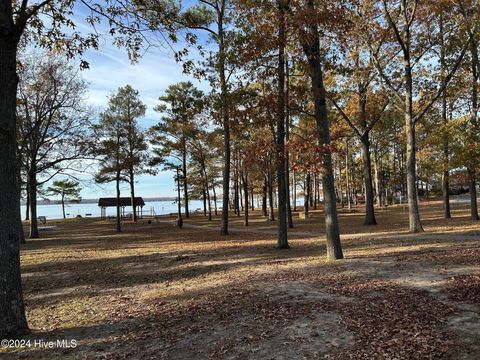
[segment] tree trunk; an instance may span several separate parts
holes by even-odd
[[[471,131],[473,139],[471,139],[471,142],[476,143],[478,142],[478,135],[479,126],[477,117],[478,113],[478,82],[479,74],[477,70],[478,62],[478,52],[476,42],[471,35],[469,39],[470,44],[471,60],[470,64],[472,77],[471,90],[471,108],[470,121],[473,126]],[[473,220],[479,220],[477,204],[476,179],[476,171],[475,167],[467,167],[467,171],[469,179],[470,185],[471,218]],[[474,162],[474,166],[477,165],[478,164]]]
[[[418,205],[418,196],[416,176],[416,149],[415,128],[415,124],[413,124],[409,115],[407,113],[406,118],[407,146],[407,190],[409,213],[409,226],[410,232],[422,232],[424,231],[421,223]]]
[[[444,217],[446,219],[450,219],[451,217],[450,203],[449,188],[449,171],[448,169],[443,171],[442,182],[442,195],[443,199]]]
[[[269,169],[268,178],[268,186],[269,206],[269,210],[270,208],[269,216],[269,220],[271,221],[275,221],[274,208],[274,199],[273,192],[274,194],[273,183],[273,176]]]
[[[311,177],[310,172],[307,172],[304,189],[304,215],[305,219],[307,219],[309,215],[309,201],[311,189],[310,182],[311,184]]]
[[[225,65],[226,55],[225,50],[223,22],[225,4],[223,1],[221,9],[218,9],[217,17],[218,35],[218,43],[219,47],[218,56],[218,67],[220,82],[221,108],[222,108],[223,133],[224,139],[224,158],[223,181],[223,204],[221,228],[221,235],[228,235],[228,211],[229,197],[230,175],[230,158],[231,154],[230,137],[230,126],[228,108],[228,91],[225,71]]]
[[[287,218],[288,228],[294,228],[292,213],[291,203],[290,180],[290,172],[289,151],[288,147],[285,147],[285,184],[287,204]],[[286,111],[285,118],[285,138],[287,145],[290,137],[290,118],[289,95],[289,74],[288,59],[285,63],[286,79],[285,107]]]
[[[187,169],[186,149],[185,145],[184,147],[182,163],[183,184],[184,195],[185,209],[185,216],[188,220],[189,216],[189,209],[188,190]]]
[[[330,149],[330,134],[329,123],[326,105],[326,93],[323,82],[323,73],[321,64],[320,43],[318,29],[316,25],[309,25],[310,38],[303,38],[302,43],[309,66],[317,127],[318,139],[320,143],[324,146],[323,161],[324,170],[322,176],[322,182],[324,195],[325,217],[327,244],[327,258],[331,260],[342,259],[343,255],[341,244],[337,214],[335,192],[335,188],[332,164],[332,155]],[[307,7],[314,12],[315,9],[314,0],[307,0]]]
[[[264,183],[262,189],[262,213],[264,217],[266,217],[268,216],[267,211],[267,180],[265,177]]]
[[[407,142],[406,152],[407,184],[408,207],[409,221],[409,228],[410,232],[424,232],[420,218],[418,202],[418,195],[416,167],[416,125],[413,116],[413,88],[412,67],[410,59],[410,34],[409,29],[407,26],[406,41],[406,47],[404,51],[404,69],[405,91],[405,130]]]
[[[250,185],[251,185],[250,190],[250,200],[251,210],[253,211],[255,210],[254,195],[254,190],[252,182]]]
[[[380,207],[382,206],[382,188],[381,183],[380,166],[378,158],[378,152],[377,147],[375,147],[374,154],[374,159],[373,163],[375,174],[375,186],[376,192],[377,206]]]
[[[233,211],[236,216],[237,214],[238,195],[238,187],[237,180],[236,176],[237,176],[236,172],[234,169],[233,178]],[[235,167],[235,158],[233,161]]]
[[[228,217],[229,192],[230,172],[230,140],[228,118],[227,116],[224,120],[224,161],[223,180],[222,184],[223,188],[222,213],[221,231],[221,235],[228,235]]]
[[[477,203],[476,181],[476,176],[475,171],[471,169],[467,169],[469,180],[470,185],[469,187],[470,197],[470,201],[471,207],[470,205],[471,213],[471,220],[479,220],[478,210]]]
[[[344,199],[343,182],[341,168],[339,160],[337,163],[338,165],[338,178],[337,182],[338,184],[339,202],[340,203],[342,208],[344,208]],[[316,210],[316,207],[315,208]]]
[[[349,160],[349,149],[348,142],[347,140],[346,148],[345,167],[346,181],[347,203],[348,209],[352,208],[351,198],[350,179]]]
[[[242,180],[243,174],[241,173],[239,173],[238,187],[239,189],[238,194],[239,192],[239,210],[244,211],[244,205],[243,188],[243,184],[241,178]],[[239,167],[240,165],[240,160],[239,162]],[[239,212],[240,214],[240,211]]]
[[[293,198],[293,211],[296,212],[297,210],[297,186],[296,173],[294,170],[293,175],[293,182],[292,186]]]
[[[179,169],[177,166],[177,174],[176,178],[177,182],[177,197],[178,195],[177,204],[177,212],[178,210],[177,217],[178,215],[177,224],[180,229],[181,228],[183,227],[183,222],[181,208],[181,195],[180,176]]]
[[[213,197],[214,203],[214,211],[216,217],[218,214],[217,201],[217,197],[216,193],[215,184],[212,184]]]
[[[21,220],[19,208],[20,204],[20,190],[18,182],[19,166],[16,155],[16,95],[18,78],[16,72],[16,47],[18,39],[13,39],[12,32],[12,2],[3,1],[0,7],[0,26],[1,30],[0,35],[0,167],[0,300],[0,338],[13,338],[28,329],[24,309],[20,272],[20,241],[19,237]]]
[[[208,221],[212,221],[212,215],[211,202],[209,186],[209,181],[205,167],[203,171],[204,172],[205,180],[205,184],[204,186],[206,190],[206,193],[208,205]]]
[[[244,197],[244,203],[244,226],[248,226],[249,224],[249,202],[248,183],[248,175],[245,169],[244,176],[243,175],[242,178]]]
[[[440,54],[441,74],[442,84],[444,87],[441,98],[442,102],[442,107],[441,111],[442,115],[442,121],[445,126],[443,144],[443,166],[444,166],[442,178],[442,191],[444,214],[444,219],[451,219],[449,188],[449,144],[447,124],[448,124],[447,111],[447,87],[445,83],[446,64],[445,57],[445,51],[443,17],[443,13],[440,13],[440,22],[439,26],[440,32]]]
[[[418,194],[416,168],[416,134],[415,123],[413,119],[413,87],[410,61],[407,57],[405,60],[405,85],[406,89],[405,102],[406,109],[405,116],[405,127],[407,142],[407,190],[409,214],[409,228],[410,232],[422,232],[424,231],[421,223],[418,204]]]
[[[403,147],[400,146],[398,157],[401,186],[401,194],[402,198],[405,198],[407,193],[406,184],[407,182],[405,174],[405,155]]]
[[[121,221],[120,202],[120,175],[120,170],[121,169],[117,168],[116,177],[116,197],[117,201],[116,210],[116,229],[117,233],[122,231],[121,226]]]
[[[37,209],[37,190],[36,169],[36,165],[32,163],[28,176],[30,196],[30,209],[31,213],[30,228],[30,233],[29,238],[33,239],[34,238],[39,238],[38,224]]]
[[[234,179],[234,212],[238,218],[240,215],[240,196],[239,177],[238,170],[235,170]],[[234,159],[234,164],[236,163]]]
[[[309,203],[311,209],[314,205],[314,194],[316,186],[315,182],[316,178],[316,174],[314,172],[313,174],[313,181],[310,178],[309,187],[310,185],[309,194]],[[313,187],[312,185],[312,181],[313,183]]]
[[[61,198],[61,202],[63,215],[63,219],[66,219],[65,206],[65,196],[62,192]]]
[[[19,243],[21,244],[25,244],[26,242],[24,230],[23,225],[21,218],[21,188],[22,182],[20,165],[20,161],[18,161],[17,172],[17,189],[19,197],[18,200],[17,204],[17,208],[16,210],[19,215],[18,218],[18,223]]]
[[[368,131],[361,139],[361,149],[363,161],[363,169],[365,192],[365,216],[364,225],[376,225],[377,223],[375,218],[374,207],[374,200],[372,179],[371,168],[371,164],[370,145],[368,135]],[[377,196],[380,196],[378,188],[377,189]]]
[[[277,20],[279,44],[278,49],[278,62],[277,73],[278,81],[277,118],[276,125],[277,129],[276,144],[277,183],[278,193],[278,228],[277,245],[279,249],[285,249],[289,248],[287,230],[287,201],[286,174],[285,139],[285,46],[286,42],[285,21],[285,4],[283,0],[277,0]]]
[[[203,204],[203,208],[204,216],[207,216],[207,208],[206,191],[205,186],[202,186],[202,194]]]
[[[28,181],[27,180],[26,194],[25,211],[25,220],[30,220],[30,201],[28,185]]]
[[[130,191],[131,193],[131,202],[133,213],[133,218],[132,218],[134,222],[137,222],[137,217],[135,199],[135,191],[134,178],[134,174],[133,167],[130,167],[129,172]]]

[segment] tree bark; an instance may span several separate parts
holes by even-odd
[[[415,129],[415,125],[411,120],[411,118],[407,113],[405,117],[406,124],[407,142],[407,190],[409,213],[409,226],[410,232],[424,232],[420,219],[418,204],[418,196],[416,176],[416,148]]]
[[[339,161],[335,161],[338,166],[338,176],[337,180],[338,186],[338,190],[339,202],[342,208],[344,208],[344,197],[343,192],[344,194],[343,187],[342,175],[340,163]],[[315,191],[315,196],[317,196],[317,188]],[[316,203],[315,201],[315,207],[314,207],[316,210]]]
[[[66,219],[65,206],[65,196],[62,192],[61,198],[61,202],[63,215],[63,219]]]
[[[410,60],[407,56],[405,60],[405,85],[406,89],[405,100],[405,105],[406,109],[405,114],[405,129],[407,140],[407,189],[409,216],[409,231],[415,233],[424,231],[421,223],[418,204],[418,194],[416,168],[416,126],[413,117],[413,86]]]
[[[277,181],[278,195],[278,228],[277,245],[279,249],[285,249],[289,248],[287,230],[287,199],[286,176],[285,136],[285,46],[286,42],[285,21],[285,4],[283,0],[277,0],[277,20],[279,44],[278,49],[278,56],[277,79],[278,83],[277,104],[277,118],[276,125],[277,129],[276,144]]]
[[[185,207],[185,217],[189,219],[189,209],[188,190],[187,169],[187,161],[186,157],[187,157],[186,151],[186,147],[185,145],[183,151],[182,166],[182,170],[183,178],[182,176],[183,182],[184,197]]]
[[[469,180],[470,185],[469,187],[470,197],[470,201],[471,207],[470,205],[471,213],[471,220],[479,220],[477,201],[476,180],[476,176],[475,171],[471,169],[467,169]]]
[[[25,210],[25,220],[30,220],[30,202],[28,185],[28,181],[27,180],[26,193]]]
[[[296,173],[297,172],[293,171],[293,181],[292,185],[293,199],[293,211],[297,212],[297,186]]]
[[[178,195],[177,204],[177,212],[178,210],[177,216],[178,214],[177,224],[179,228],[182,228],[183,224],[182,214],[181,209],[181,195],[180,176],[179,169],[177,166],[177,174],[176,178],[177,182],[177,197]]]
[[[206,186],[207,199],[208,207],[208,221],[212,221],[212,216],[211,201],[210,194],[208,186],[208,182],[207,181]]]
[[[137,217],[135,201],[135,194],[134,175],[134,171],[132,166],[130,166],[129,171],[130,193],[131,191],[131,202],[133,213],[133,221],[136,222],[137,222]]]
[[[219,47],[218,58],[218,68],[220,81],[221,101],[224,142],[224,158],[223,181],[223,204],[221,228],[221,235],[228,235],[228,221],[229,217],[228,211],[229,197],[230,175],[230,159],[231,155],[230,136],[230,127],[227,98],[228,94],[225,65],[226,58],[224,32],[223,25],[225,5],[225,0],[222,0],[221,4],[221,8],[218,8],[217,18],[218,32],[218,43]]]
[[[207,214],[207,208],[206,191],[204,184],[202,187],[202,193],[203,209],[204,215],[206,218]]]
[[[239,175],[238,171],[239,170],[234,170],[234,212],[238,218],[240,215],[240,194],[239,179]],[[236,160],[234,160],[234,164],[236,164]],[[236,167],[238,169],[238,163]]]
[[[363,161],[363,169],[365,192],[365,216],[364,225],[376,225],[377,223],[375,218],[374,205],[374,200],[372,179],[371,168],[371,162],[370,145],[368,135],[368,131],[361,139],[361,150]],[[379,196],[378,193],[378,188],[377,191],[377,196]]]
[[[451,217],[450,201],[449,190],[449,171],[448,169],[443,171],[442,182],[442,196],[443,200],[444,216],[445,219],[450,219]]]
[[[306,38],[302,38],[302,44],[309,66],[317,127],[318,138],[320,143],[324,146],[322,183],[324,195],[325,217],[327,244],[327,256],[328,260],[343,259],[343,253],[341,245],[336,205],[334,178],[332,164],[332,157],[330,147],[330,134],[329,123],[326,104],[326,93],[323,82],[323,72],[321,63],[320,44],[320,40],[317,25],[309,25],[310,39]],[[307,7],[314,12],[315,9],[314,0],[307,0]]]
[[[116,181],[116,196],[117,200],[116,213],[116,229],[117,233],[122,231],[121,226],[121,221],[120,202],[120,170],[117,164]]]
[[[375,173],[375,183],[377,206],[380,207],[382,206],[382,186],[380,170],[380,164],[378,156],[378,149],[376,145],[374,148],[373,165]]]
[[[206,169],[205,164],[202,164],[203,169],[204,181],[204,193],[206,193],[206,196],[208,204],[208,221],[212,221],[211,199],[210,194],[209,185],[209,181]]]
[[[348,209],[352,208],[351,198],[350,179],[349,156],[350,158],[349,151],[348,141],[347,140],[346,149],[345,166],[346,182],[347,202]]]
[[[449,144],[447,124],[448,124],[447,111],[447,87],[445,83],[446,64],[445,61],[445,50],[443,18],[443,13],[440,13],[440,20],[439,24],[440,36],[440,56],[441,74],[443,89],[441,100],[442,100],[442,107],[441,111],[442,117],[442,122],[445,126],[443,144],[443,166],[444,166],[442,178],[442,191],[444,215],[444,219],[450,219],[451,217],[449,186]]]
[[[403,78],[404,76],[405,97],[404,95],[405,117],[406,151],[407,189],[408,204],[409,226],[410,232],[424,232],[420,218],[418,202],[418,195],[416,167],[416,127],[413,108],[413,82],[411,56],[410,58],[411,39],[410,24],[405,26],[404,35],[404,40],[398,39],[402,46],[404,69]]]
[[[269,220],[271,221],[275,221],[274,208],[274,199],[273,192],[274,194],[273,183],[273,175],[272,175],[270,170],[269,169],[268,178],[268,186],[269,206],[269,210],[270,208],[269,215]]]
[[[39,238],[38,224],[37,209],[37,184],[36,173],[37,175],[36,164],[32,163],[28,175],[29,188],[30,194],[29,196],[30,200],[30,210],[31,214],[30,227],[30,233],[29,238],[33,239],[34,238]]]
[[[262,213],[264,217],[266,217],[268,216],[267,211],[267,180],[265,177],[264,183],[262,187]]]
[[[246,170],[245,170],[243,176],[242,174],[242,178],[244,197],[244,222],[244,226],[248,226],[249,224],[249,202],[248,183],[248,174]]]
[[[251,210],[254,211],[255,209],[254,196],[254,192],[253,185],[251,182],[250,191],[250,200]]]
[[[12,18],[12,1],[1,1],[0,6],[0,64],[0,191],[0,325],[0,338],[12,338],[28,330],[24,308],[20,272],[20,243],[21,219],[19,207],[20,203],[20,190],[18,178],[19,170],[19,164],[17,160],[16,123],[16,98],[18,78],[16,72],[18,35],[14,34]]]
[[[309,185],[310,183],[309,196],[309,203],[311,209],[314,205],[314,194],[316,187],[315,180],[316,182],[316,173],[313,173],[313,181],[310,179]],[[313,184],[311,183],[313,182]]]
[[[305,181],[304,192],[304,215],[305,219],[307,219],[309,215],[309,201],[311,189],[310,182],[311,184],[311,177],[310,172],[307,172]]]
[[[475,143],[478,142],[478,135],[479,126],[477,117],[478,113],[478,81],[479,77],[478,68],[478,51],[476,42],[472,34],[470,34],[469,39],[471,57],[471,61],[470,65],[472,77],[471,81],[471,109],[470,120],[473,127],[471,131],[472,135],[471,141]],[[476,171],[474,166],[478,164],[474,162],[473,166],[467,167],[467,171],[469,179],[470,185],[471,218],[473,220],[479,220],[477,204],[476,179]]]
[[[243,185],[242,181],[243,173],[239,172],[238,188],[239,198],[239,213],[240,215],[240,210],[243,211],[244,211],[244,204],[243,189]],[[238,161],[238,166],[240,166],[240,161]]]
[[[292,213],[291,203],[290,180],[290,169],[289,152],[288,147],[285,147],[285,184],[287,204],[287,220],[288,228],[294,228]],[[285,138],[287,145],[290,137],[290,121],[289,98],[289,73],[288,60],[286,60],[285,63],[286,80],[285,105],[286,112],[285,117]]]

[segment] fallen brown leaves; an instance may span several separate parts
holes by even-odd
[[[446,287],[452,299],[463,302],[470,302],[480,306],[480,274],[469,274],[467,275],[460,275],[452,277],[447,284]]]
[[[338,289],[345,294],[355,295],[355,300],[347,306],[338,309],[344,323],[348,330],[355,334],[357,342],[353,348],[346,353],[348,358],[356,359],[361,358],[376,359],[431,359],[438,358],[445,354],[453,344],[451,336],[443,328],[446,318],[455,311],[452,307],[436,300],[425,291],[414,290],[392,285],[385,281],[358,282],[355,286],[351,285]]]
[[[401,359],[438,358],[455,349],[457,331],[444,325],[456,309],[456,302],[478,302],[479,277],[470,268],[478,265],[480,253],[477,238],[427,239],[370,239],[366,237],[345,241],[345,253],[352,258],[334,263],[325,262],[323,243],[318,239],[292,237],[290,251],[280,252],[275,249],[275,234],[235,233],[228,237],[220,237],[217,231],[201,229],[178,229],[160,224],[142,225],[117,235],[109,224],[82,222],[80,234],[78,224],[64,224],[46,238],[29,242],[22,253],[25,294],[29,321],[35,336],[51,339],[64,336],[79,339],[79,347],[74,350],[38,350],[15,354],[16,358],[155,359],[227,358],[264,359],[274,358]],[[438,293],[425,291],[437,283]],[[449,293],[452,300],[447,306],[443,301]],[[452,277],[446,289],[442,288],[444,281]],[[469,272],[468,276],[453,276]]]
[[[355,334],[355,345],[331,353],[329,358],[340,359],[344,358],[353,359],[431,359],[440,358],[453,348],[454,342],[452,335],[445,330],[446,319],[456,311],[454,307],[436,299],[426,291],[408,288],[396,285],[390,281],[374,279],[346,274],[332,274],[328,275],[314,274],[304,274],[300,272],[284,273],[282,280],[306,280],[311,281],[313,286],[323,288],[333,295],[332,300],[341,296],[348,297],[348,301],[334,301],[334,311],[341,316],[341,323],[349,333]]]
[[[480,249],[463,248],[451,249],[443,249],[439,250],[435,249],[423,250],[397,256],[395,260],[402,262],[409,261],[407,262],[417,261],[425,263],[426,262],[437,265],[476,265],[480,264]]]

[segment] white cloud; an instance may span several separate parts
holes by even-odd
[[[147,128],[157,123],[160,115],[153,110],[158,103],[158,99],[165,91],[169,85],[182,81],[190,80],[203,91],[208,92],[210,87],[207,81],[200,82],[192,77],[183,73],[181,64],[176,63],[172,51],[159,48],[152,48],[142,56],[136,64],[131,64],[125,49],[120,49],[113,45],[109,36],[101,37],[99,50],[88,50],[83,57],[91,65],[88,70],[83,71],[82,75],[89,85],[89,91],[86,99],[87,103],[98,109],[105,109],[109,96],[119,88],[128,84],[139,91],[142,101],[148,106],[145,118],[140,120],[140,124],[143,128]],[[141,196],[149,197],[164,196],[175,196],[173,176],[171,173],[161,173],[156,176],[138,176],[137,191]],[[87,198],[92,198],[114,194],[113,183],[101,188],[94,185],[82,191],[82,197]],[[91,31],[90,27],[85,24],[84,20],[86,14],[85,9],[77,8],[76,16],[77,20],[77,29],[87,32]],[[99,30],[107,33],[105,25],[100,25]]]

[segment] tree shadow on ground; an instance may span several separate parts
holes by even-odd
[[[429,272],[439,264],[460,265],[477,261],[479,250],[479,236],[470,231],[451,232],[448,237],[431,234],[410,235],[399,238],[393,229],[391,237],[378,239],[364,237],[343,241],[347,261],[326,263],[324,240],[295,238],[291,240],[292,250],[280,251],[275,248],[276,238],[270,234],[235,233],[228,237],[220,237],[216,230],[192,229],[175,229],[170,226],[160,224],[119,234],[101,224],[84,224],[80,233],[75,224],[63,226],[61,230],[49,234],[49,238],[30,241],[22,248],[23,276],[27,308],[36,329],[30,338],[61,339],[77,339],[81,345],[76,349],[32,349],[22,355],[25,359],[67,357],[84,353],[93,359],[97,354],[108,353],[107,358],[115,358],[111,353],[121,354],[125,357],[153,356],[178,350],[175,346],[179,336],[186,341],[206,326],[211,328],[203,331],[214,339],[220,329],[215,327],[220,320],[227,326],[231,320],[251,316],[246,329],[261,337],[262,331],[271,331],[264,326],[289,326],[292,308],[284,304],[290,296],[303,297],[303,290],[293,295],[289,292],[280,300],[271,294],[272,288],[288,289],[292,283],[309,283],[315,291],[334,287],[338,284],[352,285],[363,284],[366,289],[376,290],[374,279],[385,281],[400,280],[413,271]],[[312,308],[294,304],[304,312],[297,316],[311,316],[315,313],[333,311],[323,294],[311,301]],[[333,302],[344,301],[334,294]],[[237,337],[234,323],[229,327]],[[216,344],[209,344],[208,349],[217,349]],[[12,358],[19,358],[19,354],[12,354]]]

